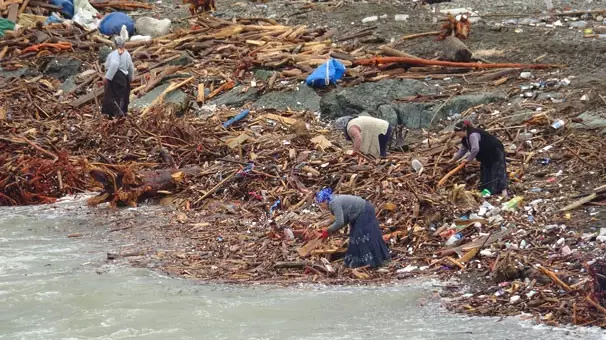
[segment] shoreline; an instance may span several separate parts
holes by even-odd
[[[600,264],[606,251],[604,187],[604,96],[599,87],[606,77],[584,61],[600,62],[602,41],[586,39],[580,30],[544,26],[506,25],[490,21],[473,25],[468,44],[492,62],[521,62],[570,63],[570,69],[481,71],[399,65],[358,65],[354,62],[382,54],[391,38],[385,31],[436,30],[427,7],[418,11],[403,4],[394,8],[420,16],[400,24],[389,17],[359,26],[370,6],[384,12],[396,5],[346,3],[341,7],[312,10],[305,17],[272,24],[267,18],[232,21],[202,15],[183,25],[199,28],[178,30],[168,37],[137,48],[144,56],[135,61],[141,76],[137,81],[138,108],[124,120],[107,121],[100,114],[94,101],[101,75],[84,81],[79,75],[96,73],[97,52],[108,43],[91,39],[72,52],[21,57],[19,48],[11,48],[0,72],[12,72],[5,98],[0,98],[0,123],[6,132],[0,140],[2,204],[48,203],[67,194],[87,190],[98,193],[87,203],[98,206],[90,215],[109,214],[107,232],[131,245],[110,255],[134,265],[192,280],[228,280],[242,284],[261,282],[377,283],[415,276],[459,279],[467,289],[450,308],[463,314],[502,315],[529,313],[543,324],[595,324],[606,328],[600,303],[587,298],[597,294],[588,263]],[[325,226],[329,216],[318,213],[312,193],[324,186],[334,187],[336,192],[360,195],[375,204],[383,233],[393,255],[391,263],[378,270],[342,268],[338,258],[348,237],[339,233],[309,258],[301,259],[296,250],[308,240],[304,234]],[[483,199],[475,189],[478,178],[476,163],[452,177],[442,189],[435,185],[451,168],[446,162],[459,143],[450,136],[450,125],[465,116],[494,133],[506,144],[512,199],[508,210],[495,198]],[[346,152],[351,146],[337,133],[329,131],[327,122],[348,110],[371,113],[409,128],[399,151],[393,151],[385,162],[352,159]],[[316,91],[302,82],[317,65],[335,53],[348,63],[348,74],[338,86]],[[393,42],[393,47],[431,60],[437,56],[439,45],[434,36]],[[59,59],[80,65],[70,75],[75,88],[63,90],[69,81],[44,65]],[[168,207],[130,213],[107,207],[138,204],[155,199]],[[157,101],[175,74],[180,88],[161,106]],[[464,233],[460,246],[447,246],[439,230]],[[65,40],[80,36],[59,23],[50,29]],[[290,9],[273,0],[269,5],[250,7],[252,12]],[[339,18],[333,27],[349,27],[327,42],[332,18]],[[14,42],[41,32],[32,28],[8,37]],[[229,126],[223,125],[244,109],[251,109],[247,116]],[[39,100],[11,95],[24,88]],[[411,166],[414,158],[426,167],[418,174]],[[190,44],[202,32],[214,39]],[[247,39],[229,33],[247,29]],[[204,89],[213,91],[217,98],[204,97]],[[362,38],[343,39],[361,30]],[[252,60],[236,56],[256,54]],[[559,119],[566,125],[551,127]],[[224,11],[227,16],[239,6]]]

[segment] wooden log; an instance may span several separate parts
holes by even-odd
[[[97,99],[102,95],[103,95],[104,90],[103,86],[99,88],[95,89],[88,94],[80,97],[71,102],[70,105],[75,108],[78,108],[83,106]]]
[[[19,9],[19,4],[15,3],[8,6],[8,14],[7,19],[12,22],[15,23],[17,22],[18,13]]]
[[[455,168],[449,172],[438,182],[437,187],[441,187],[448,179],[449,178],[465,167],[466,163],[464,160],[461,164],[460,164]]]
[[[560,209],[561,212],[563,212],[575,209],[585,204],[590,202],[596,198],[598,194],[594,193],[591,194],[576,201]]]
[[[142,119],[155,105],[160,104],[163,102],[165,96],[169,93],[191,82],[196,78],[192,77],[191,77],[181,82],[176,84],[172,84],[166,89],[156,98],[154,100],[150,105],[143,110],[140,116]]]
[[[304,261],[299,261],[295,262],[276,262],[273,267],[276,268],[305,268],[308,264],[308,262]]]
[[[98,2],[94,1],[90,3],[94,7],[99,9],[108,8],[112,8],[126,10],[139,9],[137,8],[146,9],[151,9],[154,7],[151,5],[146,3],[133,1],[100,1]]]
[[[389,56],[400,57],[417,58],[419,57],[397,50],[386,45],[383,45],[378,48],[386,55]]]
[[[400,39],[404,40],[408,40],[422,37],[431,36],[435,36],[440,34],[442,32],[438,31],[430,31],[432,32],[428,32],[413,34],[404,36]]]
[[[315,239],[310,241],[305,244],[304,246],[297,248],[298,255],[304,258],[310,255],[312,251],[318,248],[322,245],[322,239],[318,238]]]
[[[445,60],[456,62],[467,62],[471,61],[473,54],[461,40],[453,36],[449,36],[442,41],[442,55]]]
[[[354,63],[356,65],[372,65],[394,63],[402,63],[411,65],[430,66],[456,67],[467,68],[512,68],[535,69],[566,68],[566,65],[552,64],[527,64],[505,63],[486,64],[482,63],[472,63],[454,62],[431,60],[418,58],[394,57],[376,57],[372,58],[357,59]]]

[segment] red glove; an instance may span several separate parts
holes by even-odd
[[[324,239],[328,238],[329,234],[328,230],[326,228],[322,230],[320,237],[320,239]]]
[[[109,81],[108,79],[104,77],[103,80],[103,84],[106,85],[110,82]]]

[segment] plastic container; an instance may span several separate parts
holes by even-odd
[[[423,170],[424,169],[423,165],[419,160],[415,159],[413,159],[412,162],[412,166],[415,171],[416,172],[420,174]]]
[[[554,129],[558,129],[564,126],[565,124],[566,123],[562,120],[560,119],[556,121],[551,125]]]
[[[460,233],[453,234],[446,242],[446,246],[455,246],[459,244],[463,238],[463,234],[459,232]]]

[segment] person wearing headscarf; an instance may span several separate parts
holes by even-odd
[[[506,162],[504,146],[498,138],[481,129],[474,128],[469,121],[461,121],[456,123],[454,129],[455,135],[461,138],[461,145],[458,151],[449,162],[453,163],[464,157],[468,152],[469,154],[463,162],[467,163],[476,158],[480,163],[480,190],[488,189],[491,194],[500,194],[507,197],[507,183]]]
[[[351,116],[344,116],[336,120],[334,125],[337,130],[342,130],[346,139],[353,142],[353,149],[354,153],[360,153],[377,157],[386,157],[388,145],[392,135],[393,129],[391,125],[385,120],[368,116],[360,116],[355,118]]]
[[[322,230],[320,236],[323,240],[349,223],[350,228],[349,243],[344,259],[344,264],[349,267],[355,268],[368,265],[372,267],[378,267],[382,265],[390,259],[389,251],[383,239],[379,224],[375,214],[375,208],[371,203],[361,197],[350,195],[334,195],[329,187],[319,191],[316,195],[316,202],[319,203],[322,209],[328,209],[334,215],[335,220],[331,226]]]
[[[121,37],[116,37],[115,40],[116,49],[108,55],[105,65],[106,69],[106,73],[104,77],[104,93],[102,105],[102,113],[107,115],[111,118],[118,116],[123,116],[127,114],[128,110],[131,87],[131,83],[134,78],[134,66],[130,54],[125,48],[125,42]]]

